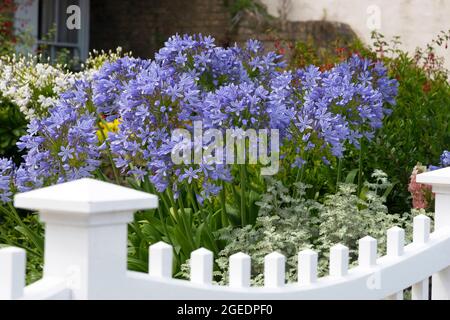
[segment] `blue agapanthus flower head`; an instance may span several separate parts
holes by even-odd
[[[294,90],[290,96],[301,98],[294,99],[293,103],[296,107],[296,113],[293,121],[296,128],[297,138],[304,142],[301,149],[303,153],[315,148],[326,159],[328,151],[334,157],[342,157],[345,149],[346,144],[351,144],[359,148],[361,138],[373,139],[375,130],[381,127],[383,118],[389,111],[388,107],[393,104],[394,98],[397,92],[397,81],[388,79],[386,70],[381,63],[376,63],[355,55],[345,62],[338,64],[329,70],[321,71],[316,66],[310,66],[302,70],[297,70],[294,74]]]
[[[442,153],[442,154],[440,158],[440,162],[443,167],[445,167],[450,166],[450,152],[446,150]]]
[[[11,201],[12,193],[11,187],[13,178],[14,170],[14,166],[13,162],[9,159],[4,158],[0,158],[0,204],[9,202]]]
[[[120,107],[119,102],[121,95],[129,80],[134,79],[142,70],[147,68],[151,61],[137,58],[133,58],[127,56],[112,62],[107,61],[102,67],[100,71],[94,74],[92,84],[92,99],[98,113],[100,113],[104,115],[107,121],[114,121],[118,116],[118,111]]]
[[[92,176],[92,172],[100,166],[101,149],[97,135],[97,113],[89,108],[91,88],[88,82],[78,81],[72,90],[62,94],[57,104],[49,110],[48,116],[39,120],[35,119],[28,126],[27,134],[23,136],[17,144],[20,150],[26,150],[23,163],[17,172],[17,182],[19,190],[23,191],[36,187],[40,187],[44,182],[48,184],[68,181]]]
[[[155,61],[163,67],[167,68],[175,73],[180,72],[184,72],[188,73],[196,79],[203,89],[211,91],[222,85],[234,84],[238,85],[244,82],[253,81],[259,83],[268,82],[273,75],[277,73],[279,69],[285,66],[281,56],[271,52],[265,53],[261,42],[254,40],[249,40],[244,48],[235,45],[227,48],[216,46],[213,37],[200,35],[176,35],[170,38],[155,56]]]
[[[396,81],[389,79],[386,68],[380,63],[354,56],[324,72],[314,66],[299,70],[286,70],[282,57],[272,52],[266,52],[260,42],[250,39],[243,48],[236,45],[226,48],[217,46],[212,37],[200,35],[175,35],[168,40],[153,60],[125,57],[107,63],[90,78],[76,82],[73,88],[62,94],[56,104],[43,119],[31,121],[26,135],[20,139],[19,148],[26,151],[23,164],[12,170],[9,163],[2,162],[0,188],[4,199],[9,199],[11,192],[6,182],[12,179],[20,192],[44,185],[90,176],[103,165],[111,167],[111,159],[122,178],[148,179],[160,193],[168,189],[179,195],[183,186],[194,184],[201,189],[197,195],[199,201],[218,194],[222,181],[232,181],[231,165],[212,161],[207,157],[201,157],[200,162],[175,164],[172,160],[172,152],[180,146],[172,133],[180,128],[193,135],[196,123],[201,123],[202,130],[215,129],[224,132],[228,129],[245,130],[264,130],[277,129],[280,134],[280,144],[286,144],[295,154],[291,156],[279,155],[283,160],[291,159],[298,168],[310,162],[311,154],[328,166],[332,157],[342,157],[348,144],[358,147],[362,138],[371,139],[394,103],[398,85]],[[98,135],[108,122],[116,122],[117,128],[100,139]],[[208,140],[199,142],[186,142],[193,151],[208,148]]]

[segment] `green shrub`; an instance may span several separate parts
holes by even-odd
[[[29,284],[41,278],[43,265],[44,241],[44,229],[36,214],[28,214],[24,212],[19,212],[11,206],[8,208],[0,206],[0,247],[14,246],[25,249],[27,253],[26,278],[26,282]]]
[[[217,282],[225,285],[228,281],[228,260],[231,255],[240,252],[248,253],[252,258],[252,283],[256,285],[263,285],[263,277],[264,257],[274,251],[278,251],[287,257],[286,277],[289,283],[297,280],[297,253],[302,250],[310,248],[319,252],[319,274],[323,276],[327,273],[330,247],[338,243],[344,244],[349,247],[352,264],[356,263],[358,240],[364,236],[369,235],[378,240],[378,252],[384,255],[386,246],[385,237],[386,230],[393,226],[397,225],[406,229],[407,238],[411,239],[411,231],[412,217],[425,211],[414,210],[403,214],[389,214],[385,202],[384,191],[388,189],[391,185],[383,172],[377,170],[372,176],[374,183],[365,183],[366,190],[364,200],[356,194],[356,184],[341,184],[337,193],[327,195],[323,204],[306,198],[305,190],[309,187],[302,184],[296,184],[297,191],[296,195],[292,195],[290,190],[277,181],[271,180],[267,191],[258,204],[260,208],[259,215],[254,227],[248,226],[241,228],[225,228],[218,233],[219,238],[225,240],[228,244],[216,260],[217,269],[215,273]],[[184,264],[182,276],[187,277],[188,266]]]
[[[24,117],[22,113],[18,110],[17,106],[6,99],[2,101],[0,97],[0,158],[2,157],[13,158],[16,163],[19,163],[21,160],[21,156],[16,147],[16,143],[21,136],[25,134],[27,122]]]

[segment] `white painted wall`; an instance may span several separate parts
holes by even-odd
[[[388,38],[395,36],[402,36],[403,48],[413,52],[417,46],[423,47],[428,43],[442,30],[450,30],[450,0],[291,0],[292,5],[288,18],[294,21],[317,20],[323,19],[348,23],[362,40],[371,45],[370,33],[373,26]],[[277,9],[282,0],[261,0],[267,6],[270,13],[277,16]],[[446,50],[440,50],[439,53],[446,58],[446,65],[450,70],[450,48]]]
[[[37,39],[38,35],[38,16],[39,6],[38,1],[34,0],[33,1],[27,0],[15,0],[15,4],[17,5],[17,10],[15,13],[14,25],[15,29],[28,34],[33,39]],[[31,43],[17,48],[18,51],[24,53],[33,52],[37,47],[35,43]]]

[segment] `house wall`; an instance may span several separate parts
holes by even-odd
[[[123,1],[119,0],[95,0],[91,2],[90,35],[90,49],[113,49],[118,46],[122,46],[126,51],[132,50],[134,55],[142,57],[151,57],[163,44],[168,37],[176,33],[182,34],[186,33],[191,34],[198,33],[209,34],[215,37],[217,44],[224,45],[231,44],[235,42],[242,43],[251,38],[262,40],[268,49],[272,49],[276,40],[284,40],[288,41],[305,40],[309,37],[316,39],[320,43],[330,43],[339,36],[347,39],[355,35],[349,26],[343,24],[317,21],[313,22],[300,22],[288,23],[282,31],[279,30],[280,23],[276,19],[266,18],[261,19],[251,14],[243,16],[235,29],[231,29],[232,21],[230,11],[225,4],[226,0],[150,0],[146,1],[140,0]]]
[[[120,45],[126,50],[132,50],[135,55],[143,57],[150,57],[164,42],[168,37],[176,33],[207,33],[213,35],[219,44],[224,44],[228,41],[226,32],[229,25],[229,10],[223,5],[225,0],[149,0],[145,1],[139,0],[124,1],[120,0],[93,0],[91,4],[91,20],[90,44],[91,49],[112,49]]]
[[[17,7],[14,18],[14,28],[23,32],[29,33],[33,39],[37,39],[38,35],[38,1],[20,0],[14,0]],[[26,53],[30,48],[25,46],[17,48],[19,52]],[[33,43],[31,49],[35,50],[37,45]]]
[[[256,14],[251,13],[243,14],[240,21],[232,27],[232,19],[229,8],[225,5],[226,1],[230,3],[235,0],[127,0],[91,0],[88,11],[85,16],[90,18],[81,22],[82,31],[87,30],[89,41],[89,50],[97,49],[109,50],[120,46],[126,51],[132,51],[135,56],[146,57],[152,57],[155,53],[172,34],[187,34],[202,33],[214,36],[218,45],[227,45],[235,42],[242,43],[250,38],[262,40],[268,49],[272,49],[275,42],[279,40],[285,40],[291,42],[313,38],[321,45],[332,43],[334,39],[339,38],[348,39],[355,36],[349,25],[325,21],[299,21],[285,24],[281,29],[281,22],[264,14]],[[37,35],[37,23],[38,19],[37,4],[38,0],[15,0],[22,3],[31,3],[31,6],[25,6],[16,16],[16,22],[27,21],[24,28],[30,29],[33,35]]]
[[[371,29],[375,27],[388,38],[395,36],[400,36],[403,43],[403,48],[413,52],[417,46],[423,47],[428,43],[442,30],[450,30],[450,0],[444,0],[337,0],[291,0],[291,8],[288,13],[288,19],[295,21],[318,20],[323,19],[348,23],[361,39],[370,44]],[[268,6],[268,11],[274,15],[278,15],[277,9],[282,0],[260,0]],[[442,49],[439,54],[446,57],[446,66],[450,69],[450,51]]]
[[[17,32],[25,34],[28,41],[16,49],[22,53],[27,53],[34,52],[38,47],[38,42],[37,44],[39,29],[39,0],[14,0],[17,8],[14,17],[14,26]],[[89,12],[91,0],[79,0],[78,3],[80,7],[80,23],[81,27],[79,31],[78,46],[79,52],[79,57],[83,60],[87,58],[89,50]],[[64,13],[68,17],[69,13]]]

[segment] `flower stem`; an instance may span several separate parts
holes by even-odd
[[[191,232],[191,226],[188,227],[188,226],[185,219],[187,215],[185,211],[184,205],[181,199],[181,197],[179,197],[178,200],[180,206],[181,214],[180,220],[183,228],[184,228],[186,237],[189,241],[191,246],[191,249],[192,251],[196,249],[195,243],[193,239],[192,238],[193,232]]]
[[[199,211],[199,208],[196,202],[195,191],[191,188],[189,184],[186,184],[189,195],[190,200],[193,207],[196,213],[197,212]],[[194,187],[195,189],[195,186]]]
[[[107,147],[106,150],[109,161],[110,161],[114,177],[116,184],[120,185],[120,180],[117,168],[116,167],[111,153],[110,146],[107,140],[107,138],[102,128],[99,128],[99,130],[102,136]],[[107,126],[107,122],[99,116],[98,117],[98,118],[103,125]]]
[[[197,212],[201,212],[200,213],[204,221],[205,225],[206,232],[209,239],[213,248],[215,254],[217,255],[219,252],[219,248],[218,248],[212,233],[208,220],[208,215],[204,213],[206,209],[201,209],[200,211],[198,207],[196,204]],[[194,194],[198,193],[197,187],[194,183],[193,186],[193,190],[192,194]],[[191,187],[190,190],[191,191],[192,191]],[[193,198],[193,202],[195,202]]]
[[[241,187],[241,220],[242,226],[246,226],[247,225],[246,206],[246,180],[245,169],[245,165],[240,165],[239,167],[240,171]]]
[[[228,220],[226,208],[226,191],[225,186],[226,186],[224,181],[222,181],[222,188],[220,196],[221,206],[222,209],[221,216],[222,227],[226,227],[228,224]]]
[[[361,191],[362,185],[362,175],[363,157],[363,141],[361,138],[360,142],[359,159],[358,176],[358,195]]]
[[[341,181],[342,164],[343,161],[342,158],[339,158],[338,161],[337,175],[336,184],[336,189],[337,189],[339,184]]]

